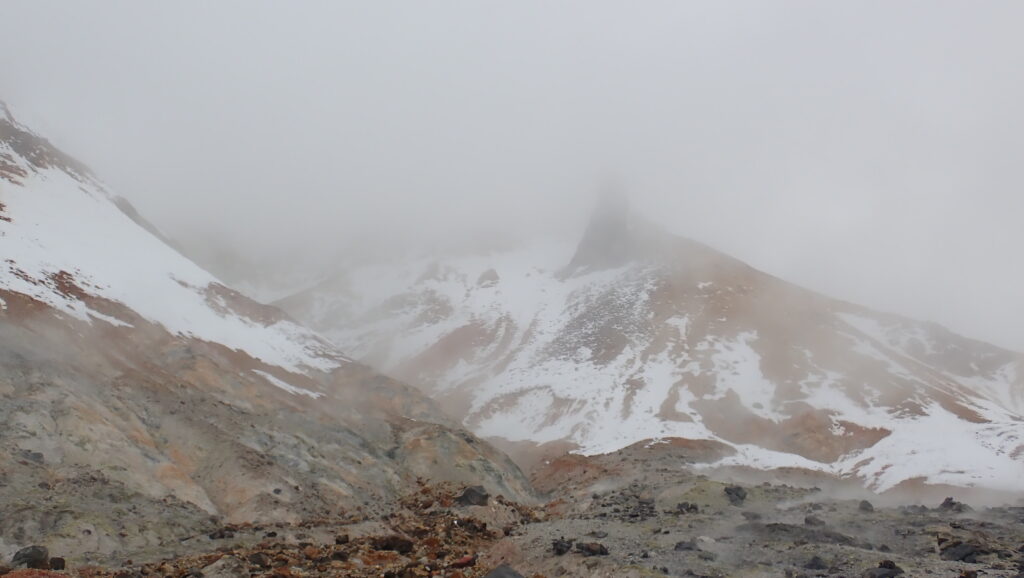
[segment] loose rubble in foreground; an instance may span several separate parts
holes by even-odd
[[[880,578],[928,576],[1024,578],[1024,507],[974,508],[951,497],[938,503],[906,505],[886,504],[885,497],[832,498],[819,488],[767,482],[745,484],[716,481],[684,467],[665,467],[666,456],[637,462],[625,452],[575,461],[582,469],[557,485],[544,502],[532,505],[517,504],[478,488],[422,484],[419,492],[406,497],[385,517],[314,520],[294,525],[229,525],[189,540],[195,554],[167,560],[125,561],[118,567],[79,566],[40,545],[24,545],[0,572],[6,578],[99,577],[248,578],[254,576],[285,578],[306,576],[495,578],[684,576],[689,577],[853,577]],[[542,468],[534,476],[540,487],[552,472]]]

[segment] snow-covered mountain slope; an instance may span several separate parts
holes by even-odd
[[[816,294],[768,275],[698,243],[666,234],[611,204],[598,211],[577,247],[548,245],[483,255],[409,260],[347,270],[323,284],[279,302],[282,307],[324,333],[348,353],[432,393],[479,435],[536,443],[569,441],[586,454],[609,452],[643,440],[669,437],[714,440],[730,444],[736,452],[723,463],[763,468],[800,467],[859,479],[879,492],[909,481],[1018,490],[1024,467],[1024,356],[955,335],[936,325],[884,314]]]
[[[17,543],[41,541],[71,555],[91,551],[90,560],[145,550],[156,556],[217,521],[211,515],[235,522],[287,522],[360,509],[369,514],[385,509],[396,495],[415,488],[417,478],[482,484],[508,496],[529,496],[528,482],[508,458],[450,422],[425,395],[346,358],[334,345],[273,307],[259,304],[228,288],[172,248],[122,199],[112,196],[88,169],[24,127],[0,104],[0,424],[0,556]]]
[[[6,181],[3,190],[3,261],[0,265],[0,288],[30,296],[80,320],[117,325],[126,322],[90,307],[90,297],[121,304],[175,334],[216,343],[248,354],[268,364],[299,374],[310,369],[329,371],[343,363],[335,348],[308,330],[266,308],[247,311],[238,306],[243,299],[129,218],[121,208],[126,202],[110,195],[84,167],[70,168],[4,109],[5,137],[0,143],[0,176]]]

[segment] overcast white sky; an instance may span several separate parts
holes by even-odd
[[[863,1],[853,2],[514,1],[410,2],[102,1],[5,0],[0,6],[0,95],[63,148],[82,159],[162,229],[193,248],[212,242],[269,262],[364,249],[386,240],[457,238],[481,231],[577,231],[595,188],[612,175],[629,187],[640,211],[677,232],[725,250],[768,272],[839,297],[941,323],[972,336],[1024,351],[1024,302],[1021,298],[1024,197],[1024,2]]]

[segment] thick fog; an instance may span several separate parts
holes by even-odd
[[[476,243],[484,236],[578,235],[595,191],[611,178],[623,184],[638,211],[676,232],[715,246],[779,277],[877,308],[941,322],[965,334],[1024,351],[1024,302],[1021,298],[1024,197],[1024,4],[1017,2],[695,2],[523,1],[509,2],[178,2],[9,0],[0,5],[0,96],[26,121],[86,163],[160,228],[224,277],[265,283],[277,273],[307,275],[342,256],[412,246]]]

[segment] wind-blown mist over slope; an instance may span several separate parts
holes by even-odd
[[[1022,355],[954,335],[939,326],[876,312],[816,294],[758,271],[699,243],[665,234],[619,207],[600,208],[578,247],[549,245],[473,256],[429,258],[357,268],[281,302],[284,308],[321,330],[347,352],[433,393],[480,435],[538,443],[566,441],[588,454],[609,452],[643,440],[672,437],[713,440],[727,444],[734,453],[721,463],[764,468],[799,467],[859,478],[871,489],[885,490],[910,480],[1015,490],[1024,471],[1024,367]]]
[[[355,511],[361,516],[386,510],[398,495],[413,488],[417,478],[482,484],[509,496],[529,496],[528,483],[508,458],[454,425],[423,394],[347,359],[330,342],[288,318],[282,311],[250,300],[228,288],[163,242],[125,202],[109,194],[90,171],[17,122],[6,107],[0,107],[0,424],[0,556],[7,559],[14,544],[40,540],[79,560],[107,561],[127,551],[142,557],[172,554],[184,539],[224,522],[294,522]]]

